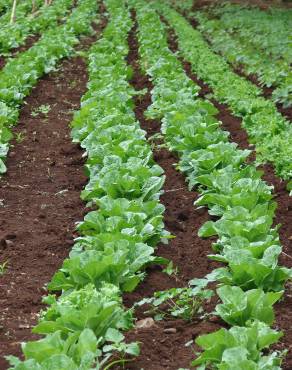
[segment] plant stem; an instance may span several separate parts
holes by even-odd
[[[117,360],[112,362],[106,366],[103,370],[107,370],[111,367],[116,364],[123,363],[124,366],[125,362],[129,362],[133,360],[119,359],[121,360]]]
[[[10,24],[11,24],[15,23],[16,19],[16,10],[17,0],[13,0],[12,10],[11,13]]]

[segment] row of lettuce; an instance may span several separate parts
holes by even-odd
[[[218,101],[228,105],[233,114],[241,118],[243,126],[248,134],[250,143],[255,145],[257,154],[257,159],[258,163],[264,163],[269,162],[273,164],[277,175],[281,178],[287,180],[291,180],[292,176],[292,165],[291,161],[292,153],[292,127],[290,122],[285,119],[278,111],[274,103],[270,100],[260,96],[261,90],[253,84],[235,73],[227,62],[219,55],[212,51],[200,32],[192,27],[186,19],[174,10],[161,3],[161,10],[164,16],[176,33],[181,56],[186,60],[190,62],[192,69],[195,74],[212,88],[214,97]],[[288,183],[288,189],[291,187],[292,183]]]
[[[146,112],[148,118],[162,119],[162,131],[168,148],[179,155],[178,169],[186,175],[191,190],[195,185],[201,194],[195,205],[208,207],[209,213],[218,220],[206,222],[198,232],[201,237],[217,236],[218,240],[212,245],[216,254],[209,255],[211,259],[225,263],[226,267],[218,268],[204,278],[195,282],[202,286],[215,281],[219,285],[217,292],[223,303],[216,305],[216,312],[232,328],[228,329],[223,328],[215,332],[197,337],[196,342],[204,350],[192,364],[202,369],[280,369],[281,355],[276,352],[267,353],[267,348],[281,338],[282,333],[270,328],[274,320],[273,304],[282,297],[285,282],[291,277],[291,271],[278,265],[278,257],[282,249],[279,242],[278,229],[272,227],[276,205],[273,200],[272,189],[261,178],[262,173],[246,161],[251,151],[239,149],[236,144],[229,141],[229,134],[220,128],[220,123],[215,117],[217,110],[210,102],[197,98],[198,87],[186,75],[181,64],[168,47],[166,30],[155,10],[144,1],[132,0],[131,5],[135,8],[138,22],[138,36],[142,70],[149,75],[154,87],[152,91],[152,104]],[[174,14],[165,6],[157,3],[157,8],[171,21]]]
[[[272,57],[281,58],[291,64],[292,60],[291,40],[292,14],[292,9],[281,7],[270,7],[264,10],[261,10],[257,7],[250,7],[246,5],[234,4],[230,3],[226,3],[212,8],[210,14],[215,17],[219,18],[229,32],[233,32],[238,37],[245,42],[249,41],[255,48],[258,48],[264,51],[268,50]]]
[[[225,59],[234,66],[241,66],[247,75],[256,75],[261,85],[275,88],[272,94],[272,98],[275,102],[282,103],[285,108],[292,106],[292,72],[291,68],[292,56],[289,58],[285,59],[279,54],[272,53],[275,41],[281,46],[285,45],[287,50],[291,50],[291,42],[286,31],[286,39],[281,37],[282,33],[276,28],[279,23],[279,19],[275,18],[270,20],[270,29],[274,31],[272,40],[267,37],[265,32],[263,39],[271,41],[269,45],[263,41],[263,45],[266,44],[266,48],[259,48],[257,43],[252,42],[258,39],[258,33],[263,36],[263,34],[257,29],[252,39],[250,33],[246,33],[246,26],[250,19],[250,12],[245,12],[241,16],[240,23],[234,24],[234,19],[238,19],[234,12],[229,12],[229,8],[227,5],[226,12],[222,18],[213,18],[209,19],[210,15],[208,12],[195,13],[195,18],[199,23],[199,30],[202,31],[211,43],[213,50],[222,54]],[[255,31],[253,26],[250,30]],[[260,29],[260,24],[256,24]],[[287,32],[289,30],[287,25]]]
[[[88,213],[77,228],[80,235],[76,240],[71,252],[61,268],[54,276],[48,286],[49,291],[62,291],[61,296],[50,295],[43,300],[50,306],[41,314],[39,322],[33,331],[45,336],[39,340],[23,344],[24,362],[12,357],[10,361],[14,369],[22,370],[51,369],[65,370],[100,368],[106,369],[119,362],[123,363],[125,355],[139,355],[138,343],[125,343],[121,330],[126,330],[133,326],[132,310],[124,310],[120,296],[122,292],[131,292],[144,277],[144,268],[151,263],[164,263],[163,259],[154,256],[154,246],[161,240],[167,241],[169,234],[164,230],[163,219],[164,207],[160,204],[159,199],[164,181],[163,170],[154,162],[150,146],[133,113],[133,96],[138,93],[127,83],[132,73],[125,60],[128,50],[127,35],[132,26],[131,16],[128,10],[120,0],[105,0],[109,20],[102,37],[89,51],[89,75],[88,90],[82,99],[81,109],[75,114],[72,124],[72,137],[86,152],[87,159],[86,166],[89,182],[82,194],[82,199],[97,209]]]
[[[68,14],[74,2],[73,0],[55,0],[50,6],[44,5],[35,13],[23,16],[13,23],[4,24],[0,29],[0,55],[6,55],[13,49],[18,47],[24,44],[28,36],[40,34],[50,27],[56,26],[59,21]]]
[[[16,58],[10,60],[0,72],[0,175],[6,172],[6,167],[4,162],[8,152],[9,146],[9,142],[12,138],[12,134],[11,127],[17,123],[21,104],[25,98],[43,75],[55,69],[60,60],[73,54],[74,48],[79,42],[78,36],[89,34],[93,32],[91,25],[92,21],[96,18],[96,14],[98,10],[98,4],[96,0],[79,0],[76,7],[67,19],[66,23],[59,26],[50,28],[44,32],[39,41],[26,51],[18,54]]]
[[[160,204],[159,199],[164,181],[163,171],[153,160],[151,149],[133,113],[133,96],[138,93],[127,83],[133,74],[125,60],[128,50],[127,35],[133,24],[129,11],[120,0],[105,0],[110,19],[102,38],[89,51],[89,77],[88,90],[82,99],[82,108],[75,116],[72,125],[72,138],[86,150],[89,181],[81,197],[98,210],[89,212],[78,226],[79,233],[69,257],[47,287],[51,291],[62,291],[61,296],[50,295],[43,300],[50,306],[42,313],[34,332],[43,335],[43,339],[23,344],[24,362],[9,356],[12,368],[20,370],[31,369],[75,369],[106,368],[124,360],[125,354],[137,356],[139,350],[137,343],[126,344],[120,331],[133,327],[132,311],[123,309],[120,294],[134,290],[144,276],[143,270],[148,264],[167,262],[153,255],[155,246],[160,240],[166,241],[169,235],[164,229],[163,220],[164,207]],[[211,215],[218,217],[217,221],[205,223],[199,232],[202,237],[218,235],[219,239],[213,246],[217,254],[209,257],[228,264],[199,281],[204,285],[216,280],[221,286],[216,290],[223,302],[216,307],[217,312],[232,328],[201,336],[196,341],[205,350],[193,364],[223,369],[278,369],[282,361],[276,352],[263,355],[269,346],[280,338],[282,334],[270,328],[274,319],[273,304],[282,297],[284,283],[292,275],[288,269],[278,266],[277,260],[281,250],[277,229],[272,228],[275,207],[270,188],[261,179],[261,173],[253,166],[245,163],[250,151],[242,151],[228,141],[228,134],[220,129],[220,123],[215,118],[216,110],[209,102],[196,98],[199,88],[185,74],[175,55],[168,50],[166,33],[157,13],[142,1],[131,0],[130,5],[135,7],[139,26],[141,65],[153,81],[152,104],[148,112],[149,117],[163,119],[162,129],[168,147],[180,155],[179,169],[186,174],[191,188],[197,186],[202,194],[196,205],[208,207]],[[17,106],[35,83],[35,78],[27,90],[21,89],[23,96],[16,101]],[[96,10],[91,9],[87,15],[89,24]],[[159,10],[167,13],[169,8],[157,4]],[[87,9],[93,3],[88,0]]]

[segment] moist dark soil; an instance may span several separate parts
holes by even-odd
[[[277,207],[275,221],[275,226],[281,224],[279,231],[280,238],[283,248],[283,252],[280,256],[278,263],[288,268],[292,268],[292,198],[286,188],[287,182],[280,179],[275,175],[274,170],[271,164],[266,164],[259,167],[263,172],[263,179],[270,185],[274,186],[274,198],[277,203]],[[288,282],[283,301],[276,305],[276,320],[275,327],[284,331],[284,338],[277,344],[276,348],[281,350],[286,349],[290,350],[283,365],[283,369],[292,369],[292,330],[290,325],[292,318],[291,305],[292,307],[292,285]],[[252,150],[253,148],[248,141],[248,136],[245,130],[241,128],[241,119],[232,115],[227,105],[221,104],[211,98],[210,100],[218,110],[217,118],[222,122],[222,128],[230,133],[230,140],[238,144],[241,149],[248,149]],[[191,64],[180,58],[186,74],[201,88],[199,95],[203,99],[207,94],[212,94],[212,89],[196,76],[192,71]],[[178,52],[178,44],[173,30],[170,27],[168,35],[169,47],[174,52]],[[249,159],[252,162],[255,158],[255,152],[253,151]]]
[[[71,142],[69,124],[72,118],[73,110],[79,109],[81,96],[85,93],[88,78],[86,63],[81,57],[75,57],[69,60],[64,60],[57,71],[43,78],[25,101],[21,110],[19,122],[14,131],[15,136],[7,161],[8,173],[0,179],[0,263],[8,262],[4,273],[0,278],[0,369],[5,370],[8,365],[3,356],[12,355],[21,356],[20,343],[37,338],[30,330],[37,322],[38,314],[43,307],[41,300],[46,291],[45,286],[60,266],[72,247],[75,235],[75,223],[81,220],[86,212],[85,204],[80,200],[80,193],[87,181],[83,171],[82,150]],[[96,39],[105,22],[104,21],[96,29],[96,36],[82,38],[79,48],[86,50]],[[50,111],[46,114],[37,110],[47,105]]]
[[[169,276],[162,271],[163,267],[155,266],[147,269],[147,276],[143,283],[132,293],[124,295],[124,302],[127,307],[131,307],[134,303],[146,297],[150,297],[156,291],[177,287],[186,286],[188,281],[196,277],[203,277],[219,265],[207,259],[207,254],[211,252],[211,245],[212,239],[204,240],[197,236],[198,229],[209,217],[206,209],[196,210],[193,203],[198,196],[197,192],[189,191],[183,175],[174,169],[178,160],[175,156],[165,149],[154,148],[154,160],[164,169],[166,178],[163,194],[161,200],[166,209],[164,219],[166,229],[175,235],[175,239],[171,239],[168,245],[159,244],[157,249],[156,254],[171,260],[178,269],[178,273],[174,276]],[[220,321],[213,317],[206,321],[199,320],[192,323],[187,323],[181,320],[168,320],[157,322],[149,328],[136,328],[126,334],[127,341],[140,341],[141,353],[138,358],[126,365],[126,369],[145,369],[149,370],[172,369],[177,369],[181,367],[189,367],[194,355],[193,351],[194,346],[186,348],[185,344],[200,334],[217,330],[220,326]],[[138,91],[147,87],[147,94],[135,100],[136,105],[135,112],[137,118],[148,137],[160,131],[161,123],[157,120],[145,120],[144,113],[151,102],[151,95],[152,83],[147,77],[141,73],[138,62],[138,46],[136,36],[136,23],[129,36],[130,51],[127,60],[134,70],[134,76],[130,82]],[[144,312],[145,307],[135,311],[135,316],[139,321],[148,317]],[[209,311],[214,307],[214,301],[204,308]]]

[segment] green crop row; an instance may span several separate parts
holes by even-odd
[[[292,62],[291,36],[292,22],[292,10],[287,8],[275,8],[271,7],[267,10],[263,11],[255,7],[250,7],[242,5],[229,3],[225,3],[214,7],[209,14],[213,17],[219,18],[221,22],[227,30],[244,42],[248,42],[257,49],[268,52],[273,57],[284,60],[291,64]]]
[[[92,32],[91,23],[96,15],[97,9],[97,4],[96,0],[79,0],[78,5],[68,18],[65,24],[48,30],[44,32],[42,38],[29,49],[8,62],[0,72],[0,174],[6,172],[6,167],[4,163],[9,147],[8,144],[12,137],[12,133],[11,128],[17,121],[19,113],[19,108],[24,99],[30,92],[32,88],[43,75],[55,69],[56,65],[62,58],[67,57],[73,53],[74,47],[79,41],[77,37]]]
[[[173,6],[181,11],[186,12],[192,11],[191,10],[194,4],[194,1],[192,0],[186,0],[182,1],[178,0],[170,0],[169,3]]]
[[[10,3],[6,0],[0,0],[0,19],[1,21],[1,17],[8,11],[9,7],[12,4],[8,4]]]
[[[147,117],[154,119],[162,119],[162,131],[168,148],[179,155],[178,169],[186,175],[190,188],[196,187],[201,194],[195,205],[208,207],[210,213],[217,221],[207,221],[198,232],[201,237],[217,236],[218,240],[212,245],[216,254],[208,256],[212,259],[225,263],[226,267],[218,268],[204,278],[194,281],[201,286],[205,286],[212,281],[216,281],[218,285],[217,292],[223,303],[216,305],[216,312],[225,322],[232,326],[229,330],[223,328],[215,332],[197,337],[196,342],[204,351],[192,364],[202,369],[206,368],[231,370],[238,369],[258,369],[273,370],[280,369],[281,357],[277,352],[267,353],[269,346],[278,341],[283,334],[271,328],[274,318],[273,304],[282,297],[285,282],[292,276],[290,270],[278,265],[278,257],[282,249],[280,245],[277,229],[272,227],[276,205],[271,192],[272,188],[261,179],[262,172],[258,171],[255,166],[245,162],[251,151],[239,149],[236,144],[229,141],[229,134],[220,128],[220,123],[215,117],[217,110],[210,102],[197,98],[198,87],[186,75],[181,64],[176,57],[168,48],[166,31],[152,5],[147,5],[145,1],[131,0],[131,4],[137,12],[139,50],[142,68],[149,76],[153,84],[152,97],[152,104],[146,112]],[[156,6],[164,12],[164,7],[161,3]]]
[[[49,306],[41,315],[39,323],[33,331],[46,336],[42,339],[22,345],[25,362],[9,357],[14,369],[21,370],[51,369],[58,370],[107,369],[115,363],[125,362],[124,355],[139,355],[138,343],[125,344],[121,331],[133,327],[132,310],[122,309],[121,292],[131,292],[144,277],[144,267],[155,262],[164,263],[163,259],[154,256],[154,248],[160,240],[166,241],[169,235],[164,229],[163,220],[164,207],[158,202],[164,180],[163,171],[153,160],[151,149],[145,138],[145,132],[140,128],[133,112],[133,96],[137,94],[128,82],[132,75],[132,71],[127,65],[125,58],[128,53],[127,35],[133,25],[129,11],[120,0],[106,0],[105,5],[111,18],[103,33],[103,37],[89,50],[89,75],[88,90],[83,97],[80,111],[75,114],[72,124],[72,138],[86,150],[87,159],[86,166],[90,181],[82,193],[82,198],[98,209],[88,213],[82,222],[78,223],[77,229],[80,235],[76,240],[69,257],[65,261],[48,286],[49,291],[63,291],[60,296],[51,295],[44,299]],[[111,359],[113,352],[115,357]]]
[[[253,74],[257,76],[261,85],[269,87],[274,86],[275,88],[272,95],[272,99],[276,102],[282,103],[285,108],[292,105],[292,73],[290,63],[283,59],[272,56],[269,52],[269,49],[263,50],[258,49],[251,45],[249,40],[243,40],[229,33],[225,30],[224,25],[220,20],[214,19],[210,20],[203,14],[195,14],[195,18],[200,24],[198,28],[205,35],[212,45],[212,49],[219,53],[230,63],[235,66],[241,66],[247,75]]]
[[[243,126],[248,133],[250,142],[256,146],[257,156],[258,162],[270,162],[274,165],[277,175],[286,180],[291,180],[292,176],[292,128],[291,123],[283,118],[272,101],[259,96],[261,90],[250,82],[234,73],[228,63],[220,56],[214,53],[203,38],[200,32],[196,30],[179,14],[174,10],[166,6],[160,9],[169,23],[174,29],[178,38],[179,48],[182,56],[191,63],[193,72],[213,89],[215,99],[223,103],[227,104],[235,115],[241,117]]]
[[[59,20],[63,18],[69,12],[70,8],[73,4],[73,0],[55,0],[50,6],[44,5],[40,8],[37,15],[35,16],[32,14],[21,19],[12,24],[8,23],[1,27],[0,32],[0,55],[4,55],[8,53],[11,49],[16,48],[23,44],[29,35],[40,34],[45,31],[48,27],[56,26]]]
[[[33,9],[33,5],[31,0],[22,0],[17,3],[16,12],[16,19],[21,22],[25,18],[30,15]],[[6,12],[0,17],[0,26],[2,27],[9,23],[10,21],[12,6],[13,0],[9,1],[3,1],[7,4],[5,4],[5,8]],[[37,0],[35,1],[36,9],[38,9],[42,5],[44,0]]]

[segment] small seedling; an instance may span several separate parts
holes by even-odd
[[[50,112],[51,108],[52,107],[48,104],[43,104],[45,105],[40,105],[39,107],[35,109],[31,112],[31,116],[36,117],[40,114],[42,114],[47,117],[49,112]]]
[[[8,265],[8,261],[3,262],[5,263],[0,264],[0,276],[2,276],[6,271],[8,266],[6,265]]]
[[[70,80],[69,86],[72,90],[73,89],[77,86],[77,81],[76,80],[72,80],[71,82]]]
[[[152,142],[150,141],[161,140],[164,138],[162,134],[159,132],[157,133],[156,133],[149,137],[148,140],[148,141]]]
[[[168,290],[155,292],[153,297],[144,299],[136,303],[134,306],[142,306],[146,303],[151,308],[144,313],[153,315],[155,320],[159,320],[175,318],[180,318],[186,321],[191,322],[195,320],[203,311],[203,303],[209,300],[214,294],[212,290],[204,288],[200,286],[187,286],[189,287],[177,288],[172,288]]]
[[[17,133],[16,134],[15,139],[17,143],[21,143],[25,138],[25,135],[21,132]]]
[[[163,143],[163,135],[160,133],[155,133],[155,134],[149,137],[148,140],[150,143],[152,152],[153,151],[159,151],[160,149],[167,148],[167,147],[166,143]]]
[[[178,267],[174,267],[173,263],[171,260],[166,267],[167,268],[163,269],[163,272],[170,276],[173,275],[175,275],[175,277],[178,273]]]
[[[101,364],[99,365],[103,366],[104,365],[103,369],[107,370],[114,366],[119,364],[124,367],[126,362],[132,361],[132,359],[127,359],[126,356],[133,356],[134,358],[138,356],[140,352],[140,350],[138,342],[126,343],[124,342],[125,337],[117,330],[112,328],[109,328],[106,333],[105,338],[108,343],[102,349],[105,356]],[[111,361],[112,358],[118,358],[116,359]]]

